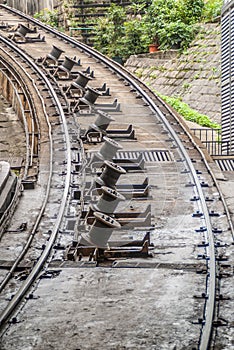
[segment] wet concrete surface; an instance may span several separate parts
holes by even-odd
[[[198,286],[204,282],[204,277],[184,270],[156,269],[106,269],[100,268],[94,269],[72,269],[68,268],[63,270],[51,284],[51,280],[43,279],[36,291],[34,296],[39,299],[32,300],[27,303],[24,316],[20,318],[20,322],[7,332],[1,343],[1,349],[85,349],[89,350],[102,349],[185,349],[192,348],[199,335],[199,325],[195,324],[202,311],[196,299],[190,298],[194,292],[194,277]],[[186,308],[181,309],[181,300],[186,304]]]
[[[197,321],[203,317],[204,300],[193,297],[206,291],[206,274],[197,273],[197,268],[205,267],[205,260],[198,260],[198,254],[204,253],[204,247],[198,247],[198,243],[202,240],[202,235],[195,233],[194,229],[202,225],[202,220],[192,217],[192,213],[198,208],[196,203],[191,203],[190,199],[194,194],[192,187],[181,186],[185,180],[190,181],[190,175],[181,173],[184,168],[183,164],[176,162],[176,158],[172,156],[172,161],[155,166],[146,165],[151,187],[151,194],[155,199],[152,205],[154,228],[151,232],[153,257],[143,261],[136,259],[121,260],[114,268],[79,268],[74,264],[61,267],[62,260],[61,254],[54,257],[59,259],[57,267],[48,267],[56,273],[50,278],[41,278],[32,291],[34,297],[26,303],[22,311],[17,316],[17,323],[8,328],[1,339],[0,347],[2,350],[21,349],[27,350],[32,349],[106,350],[125,349],[185,350],[197,347],[201,326]],[[132,100],[126,100],[122,104],[123,115],[115,115],[116,123],[125,126],[134,121],[138,139],[138,144],[123,142],[126,149],[130,148],[147,150],[153,148],[167,148],[168,144],[158,137],[160,126],[154,124],[144,105],[137,113]],[[41,200],[45,191],[46,163],[42,164],[44,171],[40,175],[35,194]],[[111,90],[123,101],[128,87],[119,92],[119,84],[114,83]],[[25,208],[33,201],[29,191],[23,207],[15,214],[19,221]],[[123,179],[123,181],[141,182],[146,175],[144,172],[129,176],[129,180]],[[86,127],[93,117],[78,117],[82,127]],[[230,331],[222,349],[230,350]],[[144,201],[134,202],[130,203],[141,210],[145,205]],[[1,307],[10,298],[9,294],[2,296]],[[142,231],[131,232],[131,235],[142,237]],[[126,267],[129,262],[133,265],[142,264],[138,267]],[[52,38],[46,44],[48,49],[53,42]],[[31,208],[36,212],[39,201]],[[115,232],[113,239],[120,237],[120,233]],[[89,57],[81,63],[89,65]],[[15,279],[11,289],[13,294],[16,283]],[[46,212],[47,216],[53,216],[55,212]],[[43,232],[39,232],[39,243]],[[72,54],[72,47],[66,54]],[[40,46],[37,55],[41,55]],[[125,122],[120,121],[125,115]],[[145,202],[150,203],[150,197]],[[107,79],[108,74],[103,79]]]

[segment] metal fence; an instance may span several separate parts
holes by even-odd
[[[221,140],[220,130],[217,130],[209,128],[192,128],[191,130],[196,137],[199,138],[204,145],[207,149],[209,154],[212,156],[218,156],[229,155],[230,153],[230,142]]]
[[[229,142],[230,154],[234,154],[234,62],[234,49],[233,51],[234,43],[234,0],[225,0],[223,6],[221,18],[221,63],[222,74],[221,89],[221,94],[222,116],[222,141]]]

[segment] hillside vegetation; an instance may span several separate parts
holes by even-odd
[[[222,4],[222,0],[154,0],[150,2],[146,0],[136,0],[129,6],[121,6],[111,3],[105,15],[95,19],[85,18],[86,26],[92,25],[93,46],[104,54],[112,58],[120,56],[125,62],[128,58],[127,68],[131,70],[153,88],[162,94],[163,98],[187,118],[205,126],[217,128],[220,120],[219,84],[220,80],[220,70],[217,65],[219,53],[217,39],[219,34],[214,31],[214,35],[209,37],[208,41],[202,41],[202,34],[205,38],[204,23],[216,22],[220,15]],[[132,55],[148,53],[148,46],[153,43],[158,44],[160,52],[176,48],[180,56],[176,60],[168,61],[159,60],[158,64],[149,62],[145,69],[137,65],[135,60],[132,66],[132,61],[128,59]],[[35,15],[35,17],[53,26],[59,26],[58,12],[45,10]],[[183,101],[195,108],[198,112],[189,110]],[[70,2],[64,2],[66,14]],[[203,109],[210,118],[217,123],[212,122],[207,116],[203,114]],[[76,26],[76,22],[72,21],[72,26]],[[190,50],[191,43],[195,44]]]
[[[125,65],[127,69],[139,77],[144,83],[148,85],[158,93],[175,98],[175,103],[169,98],[166,100],[176,107],[182,102],[180,107],[184,110],[186,110],[182,104],[184,102],[198,112],[198,114],[206,115],[214,122],[221,123],[221,98],[220,94],[221,90],[221,67],[220,63],[221,57],[221,46],[220,23],[207,23],[201,25],[201,29],[186,51],[179,54],[177,50],[163,51],[139,55],[133,55],[126,61]],[[204,123],[205,119],[197,115],[196,121],[201,125],[210,127],[216,126],[209,123]],[[190,112],[185,114],[190,118]]]
[[[183,50],[189,47],[191,42],[199,31],[199,23],[203,22],[213,22],[220,14],[223,0],[135,0],[128,6],[120,6],[110,0],[110,7],[106,9],[105,16],[99,16],[98,8],[92,7],[92,16],[84,16],[83,21],[83,26],[93,28],[89,33],[92,37],[93,46],[98,50],[109,57],[120,56],[125,60],[132,54],[146,53],[150,44],[157,44],[161,50],[166,50],[173,48]],[[57,27],[63,31],[69,28],[61,27],[61,23],[72,23],[72,27],[80,27],[79,21],[74,19],[80,3],[73,0],[63,1],[63,21],[59,16],[58,10],[50,11],[47,9],[35,14],[36,18],[52,26]],[[72,7],[76,4],[76,8]],[[101,3],[103,1],[96,1]]]
[[[167,50],[173,48],[179,49],[181,51],[189,47],[190,44],[199,31],[199,24],[202,22],[213,22],[220,14],[222,4],[222,0],[210,0],[206,1],[200,0],[153,0],[149,6],[146,1],[138,0],[127,8],[111,4],[105,17],[97,18],[93,28],[94,38],[94,47],[105,55],[112,57],[117,56],[121,56],[124,60],[133,54],[138,54],[148,52],[149,45],[153,43],[158,45],[161,50]]]

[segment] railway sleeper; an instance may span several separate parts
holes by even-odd
[[[229,325],[229,321],[223,318],[219,317],[217,319],[213,320],[213,324],[212,322],[213,327],[217,327],[215,328],[220,327],[227,326]]]
[[[128,138],[135,139],[135,132],[131,123],[126,129],[108,129],[106,130],[107,134],[108,137],[113,138]]]
[[[86,113],[92,114],[95,110],[101,110],[104,112],[119,112],[121,111],[120,106],[120,102],[119,104],[116,98],[113,102],[114,103],[104,104],[95,104],[91,99],[87,100],[86,97],[88,96],[83,96],[85,97],[80,98],[77,102],[73,109],[73,112],[79,112],[83,110],[83,112],[86,111]]]
[[[145,161],[142,154],[140,154],[137,159],[127,159],[115,158],[114,157],[113,162],[117,164],[127,171],[135,171],[144,170],[145,168]]]
[[[133,160],[127,159],[123,159],[117,158],[113,159],[113,162],[122,168],[127,172],[136,172],[145,170],[145,162],[142,154],[140,154],[137,159],[131,159]],[[92,173],[97,173],[95,174],[100,175],[101,171],[100,167],[102,166],[103,162],[95,162],[91,165],[90,169]]]
[[[122,194],[126,199],[137,198],[143,198],[150,197],[149,192],[150,194],[150,185],[148,185],[142,188],[134,188],[133,185],[130,187],[126,184],[127,188],[123,187],[126,185],[118,185],[121,187],[116,186],[118,187],[116,188],[120,194]],[[86,201],[90,201],[93,197],[99,194],[98,191],[101,189],[99,188],[93,188],[89,190],[84,194],[84,196]]]
[[[110,88],[107,88],[105,83],[100,87],[92,87],[92,88],[88,86],[86,88],[86,85],[91,78],[87,76],[86,78],[87,82],[84,83],[80,81],[79,76],[83,75],[83,81],[85,76],[82,72],[78,72],[78,77],[76,81],[71,83],[72,84],[68,87],[63,87],[63,89],[68,97],[70,93],[71,98],[72,97],[80,97],[81,95],[86,93],[86,89],[90,89],[94,90],[94,93],[98,92],[98,96],[109,97],[111,96],[110,92]],[[87,97],[86,98],[86,100],[89,100]]]
[[[103,137],[104,136],[106,136],[112,139],[116,139],[123,140],[127,139],[136,140],[135,135],[135,130],[134,130],[132,125],[130,125],[126,128],[128,129],[111,129],[103,130],[95,125],[96,124],[91,124],[93,125],[90,125],[88,130],[83,134],[82,139],[88,141],[89,143],[93,143],[92,138],[92,134],[93,136],[96,132],[97,133]]]
[[[146,177],[142,184],[117,184],[116,186],[116,190],[122,194],[126,198],[130,198],[147,197],[149,196],[149,192],[150,188],[149,181],[148,177]],[[92,184],[88,181],[86,184],[86,189],[88,193],[84,195],[88,197],[87,201],[89,197],[89,201],[93,196],[95,192],[96,195],[97,189],[95,188],[91,189]]]
[[[219,278],[227,278],[231,277],[232,279],[233,275],[233,266],[231,264],[225,263],[221,261],[220,263],[219,261]]]
[[[41,36],[39,33],[38,36],[34,37],[29,37],[27,36],[23,37],[19,35],[16,34],[18,33],[11,35],[10,34],[9,38],[14,41],[18,44],[32,43],[39,42],[45,42],[45,36]]]
[[[0,29],[4,29],[5,30],[9,28],[10,27],[8,23],[8,22],[1,21],[0,24]]]
[[[114,103],[104,104],[95,104],[95,108],[102,110],[104,110],[106,112],[119,112],[121,111],[120,107],[120,103],[118,103],[117,97],[113,102]]]
[[[132,218],[133,217],[128,217],[126,212],[126,217],[123,212],[121,215],[118,215],[119,213],[114,214],[114,219],[122,225],[120,226],[126,226],[134,228],[135,227],[151,227],[151,214],[149,211],[144,218],[144,216],[140,216]],[[91,216],[89,216],[86,221],[87,226],[88,225],[92,225],[94,223],[95,217]]]
[[[106,249],[101,249],[94,246],[85,246],[78,243],[73,242],[73,245],[68,247],[65,254],[65,259],[73,261],[81,261],[84,257],[88,257],[88,261],[95,261],[100,262],[105,261],[109,261],[113,262],[113,259],[124,258],[145,258],[152,257],[152,255],[149,251],[149,247],[150,243],[149,238],[149,234],[147,233],[142,241],[134,241],[125,243],[123,242],[115,242],[120,245],[114,246],[112,245]]]
[[[122,219],[127,218],[131,219],[136,218],[146,218],[149,213],[151,213],[151,204],[149,204],[143,212],[133,211],[124,212],[110,213],[110,211],[107,213],[112,214],[114,214],[116,219]],[[92,204],[91,202],[91,206],[86,210],[83,210],[81,214],[81,219],[92,217],[94,211],[100,211],[98,205]],[[107,205],[108,207],[108,202]]]

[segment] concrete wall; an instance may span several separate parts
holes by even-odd
[[[5,4],[6,4],[11,7],[15,8],[27,14],[29,14],[31,15],[44,9],[45,8],[47,8],[51,10],[57,5],[58,1],[56,0],[40,0],[36,1],[32,0],[0,0],[0,3]]]

